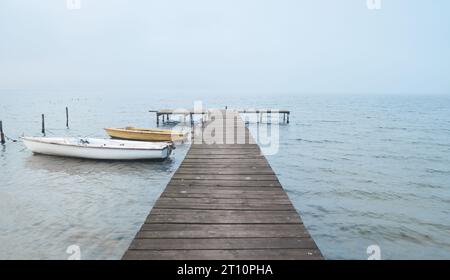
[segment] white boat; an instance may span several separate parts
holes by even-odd
[[[151,142],[131,141],[87,138],[78,138],[34,137],[21,137],[26,147],[34,153],[58,156],[105,160],[133,160],[156,159],[164,159],[169,157],[173,148],[171,143],[165,142]]]

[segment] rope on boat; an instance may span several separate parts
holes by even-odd
[[[20,142],[18,141],[20,140],[11,138],[4,134],[6,140],[8,140],[14,143],[16,142]]]
[[[13,143],[22,142],[20,141],[22,140],[9,137],[5,134],[4,135],[5,139]],[[87,138],[95,136],[99,133],[97,132],[93,132],[95,133],[87,134],[89,135],[77,136],[80,138]],[[46,129],[46,134],[52,135],[54,136],[58,135],[58,134],[54,132],[50,129]]]

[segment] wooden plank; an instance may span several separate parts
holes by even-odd
[[[215,157],[211,158],[203,157],[198,157],[196,158],[187,158],[182,162],[184,163],[195,164],[199,163],[208,164],[269,164],[265,160],[265,158],[260,157],[250,158],[238,159],[240,160],[233,159],[217,158]]]
[[[272,171],[272,174],[274,174],[273,170],[269,165],[259,164],[241,164],[233,165],[216,163],[212,164],[198,163],[200,164],[186,163],[182,163],[179,167],[179,169],[183,168],[197,169],[201,170],[202,169],[206,171],[213,171],[219,169],[234,170],[254,170],[250,172],[254,172],[255,170]]]
[[[190,156],[195,155],[206,155],[210,156],[213,155],[219,157],[223,155],[241,155],[251,157],[257,156],[261,156],[262,152],[258,150],[246,150],[242,149],[234,150],[231,149],[227,150],[208,150],[204,149],[206,150],[199,150],[191,151],[189,154]]]
[[[267,168],[271,168],[270,165],[266,164],[254,164],[250,165],[246,164],[219,164],[221,163],[206,164],[200,163],[196,164],[186,163],[182,163],[179,168],[209,168],[214,169],[221,168],[225,169],[226,168],[239,168],[256,169],[260,168],[264,169]]]
[[[199,210],[252,210],[257,211],[259,210],[264,211],[268,210],[275,211],[291,211],[295,210],[291,205],[287,204],[259,204],[255,203],[237,204],[234,203],[230,204],[220,204],[194,203],[178,202],[166,203],[162,202],[158,202],[154,205],[154,209],[184,209],[188,210],[192,209]]]
[[[278,216],[282,215],[299,217],[295,211],[286,211],[282,213],[271,211],[246,211],[212,210],[205,211],[203,210],[195,210],[185,211],[177,209],[152,209],[151,213],[154,215],[184,215],[200,217],[201,216],[212,216],[235,217],[239,216],[258,217],[266,217]]]
[[[205,149],[201,150],[195,150],[189,153],[189,155],[216,155],[220,157],[220,155],[246,155],[250,157],[257,155],[258,156],[262,155],[262,151],[258,150],[248,149],[224,149],[218,150],[208,149]]]
[[[166,203],[170,202],[177,203],[194,203],[217,204],[258,204],[262,205],[269,204],[267,205],[276,204],[280,204],[291,205],[290,201],[286,198],[280,199],[272,198],[269,194],[266,198],[256,199],[251,199],[235,198],[237,197],[231,198],[190,198],[181,198],[161,197],[157,203]]]
[[[178,179],[172,179],[169,183],[169,185],[188,186],[196,186],[227,187],[277,187],[275,186],[281,187],[281,184],[277,181],[272,180],[268,181],[253,181],[231,180],[200,180]]]
[[[163,197],[167,197],[190,198],[223,198],[221,199],[228,198],[235,198],[237,197],[249,199],[252,198],[256,199],[267,198],[267,194],[253,193],[238,193],[240,194],[232,193],[194,193],[184,192],[186,193],[180,192],[175,193],[169,192],[165,192],[160,196]],[[278,193],[280,194],[275,194],[271,196],[275,199],[281,199],[286,198],[287,200],[287,195],[283,193]]]
[[[202,224],[144,224],[135,238],[247,238],[284,238],[291,237],[306,238],[310,236],[303,224],[210,224],[206,225]]]
[[[240,224],[244,223],[269,224],[277,224],[300,223],[301,221],[298,215],[295,211],[245,211],[223,210],[195,210],[173,209],[152,209],[151,213],[148,217],[145,223],[177,223],[210,224]]]
[[[160,198],[155,204],[153,208],[156,209],[192,209],[215,210],[259,210],[282,211],[295,211],[295,210],[290,202],[287,198],[278,197],[271,200],[267,198],[246,199],[222,198],[200,197],[192,197],[188,198],[184,197],[165,197]]]
[[[258,250],[130,250],[125,253],[123,259],[128,260],[206,260],[204,259],[211,260],[319,260],[323,258],[319,250],[313,249],[262,249]]]
[[[223,180],[230,181],[228,180],[241,181],[275,181],[279,180],[277,178],[274,174],[270,175],[213,175],[209,174],[205,175],[201,174],[198,175],[194,174],[181,174],[175,173],[173,176],[174,179],[198,180]]]
[[[270,164],[266,162],[238,162],[232,163],[228,162],[214,161],[191,160],[187,160],[183,162],[182,162],[179,168],[183,167],[194,168],[198,167],[199,168],[242,168],[271,168]]]
[[[314,242],[308,238],[231,238],[225,239],[221,238],[209,239],[211,238],[201,239],[188,239],[178,238],[176,239],[136,239],[131,243],[130,248],[132,250],[210,250],[231,250],[254,249],[318,249]]]
[[[179,166],[179,170],[185,172],[183,173],[192,171],[193,172],[198,172],[198,170],[206,172],[211,171],[209,172],[214,172],[222,170],[227,171],[233,172],[242,170],[242,172],[247,171],[254,173],[259,170],[262,172],[271,172],[271,174],[274,174],[274,170],[268,165],[255,165],[241,164],[237,165],[215,164],[194,164],[184,163]],[[185,169],[191,169],[189,170],[183,170]]]
[[[214,156],[214,159],[218,160],[221,159],[234,159],[232,160],[241,159],[249,160],[253,159],[255,160],[262,159],[264,156],[260,154],[244,155],[243,155],[224,154],[220,155]],[[210,159],[212,155],[204,154],[187,154],[186,157],[186,159]]]
[[[171,186],[160,196],[164,198],[166,194],[200,194],[223,195],[230,195],[232,199],[240,200],[237,199],[245,199],[250,198],[253,196],[260,198],[268,198],[275,199],[275,196],[287,197],[286,193],[284,192],[282,188],[266,188],[268,189],[260,188],[254,188],[244,189],[236,187],[228,189],[216,188],[205,187],[177,188]]]
[[[170,193],[192,193],[190,194],[199,193],[216,193],[231,194],[229,195],[235,194],[234,198],[243,199],[237,195],[244,194],[251,194],[255,192],[268,192],[267,195],[270,196],[274,194],[279,194],[279,190],[284,193],[281,187],[251,187],[247,188],[237,187],[230,187],[198,186],[184,186],[168,185],[165,192]],[[274,193],[275,190],[278,193]]]
[[[206,144],[196,144],[194,143],[191,147],[192,152],[193,151],[200,150],[210,150],[208,149],[215,150],[234,150],[238,149],[251,150],[260,150],[259,146],[255,144],[214,144],[210,145]]]
[[[207,175],[274,175],[273,170],[267,167],[265,168],[227,168],[212,168],[214,167],[203,168],[197,167],[199,168],[187,167],[182,166],[178,169],[177,174],[184,174]]]

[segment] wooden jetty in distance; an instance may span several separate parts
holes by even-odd
[[[193,124],[195,115],[201,115],[202,122],[206,116],[210,114],[211,110],[197,109],[162,109],[158,110],[152,110],[148,111],[156,113],[156,117],[157,127],[160,123],[160,118],[162,118],[162,123],[170,120],[170,116],[176,115],[181,116],[186,120],[187,116],[189,116],[189,119],[192,125]],[[290,111],[286,110],[272,109],[246,109],[242,110],[237,110],[238,113],[249,114],[258,114],[257,122],[262,122],[264,115],[268,116],[272,116],[272,114],[277,114],[282,115],[284,123],[289,123]],[[216,109],[211,111],[217,111]]]
[[[159,198],[126,252],[122,259],[143,259],[210,260],[219,259],[224,260],[323,259],[322,254],[306,229],[275,174],[237,112],[229,110],[211,111],[205,127],[212,126],[215,131],[214,136],[201,134],[200,139],[195,139],[182,163]],[[239,137],[243,138],[245,144],[224,144]]]

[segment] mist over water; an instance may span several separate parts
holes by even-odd
[[[366,0],[337,1],[317,0],[238,1],[182,0],[161,1],[143,0],[81,0],[80,9],[70,8],[65,1],[0,0],[0,115],[7,138],[16,139],[22,134],[40,136],[42,112],[46,118],[47,136],[107,137],[102,128],[128,126],[155,127],[155,115],[147,110],[166,108],[192,108],[196,100],[211,108],[270,108],[291,110],[290,125],[280,125],[278,153],[267,157],[293,203],[324,255],[331,259],[367,258],[366,250],[369,245],[380,245],[382,258],[450,258],[450,80],[448,76],[450,69],[450,1],[397,0],[383,1],[381,10],[368,9]],[[67,246],[80,245],[82,259],[117,259],[121,257],[188,149],[188,145],[178,146],[173,157],[166,162],[103,162],[32,155],[22,144],[9,141],[6,146],[0,146],[0,259],[65,259]],[[65,106],[70,113],[70,129],[65,128]],[[249,124],[254,134],[265,125]]]
[[[380,245],[382,258],[450,258],[450,102],[450,98],[443,96],[382,96],[332,95],[334,96],[272,94],[260,95],[225,95],[125,92],[54,92],[48,93],[1,91],[0,115],[7,137],[17,138],[21,135],[40,135],[40,115],[45,112],[48,135],[106,137],[103,127],[132,125],[152,128],[156,123],[154,114],[147,110],[165,108],[192,108],[194,101],[199,100],[209,108],[271,108],[291,110],[290,124],[279,126],[280,144],[278,154],[268,156],[269,161],[303,220],[324,255],[331,259],[367,258],[366,249],[371,244]],[[68,257],[66,249],[69,245],[79,244],[82,259],[117,259],[121,257],[188,149],[187,145],[178,146],[173,157],[166,162],[103,162],[32,155],[21,143],[9,143],[0,149],[0,259],[25,258],[64,259]],[[65,105],[70,108],[70,130],[65,129]],[[250,129],[254,134],[258,125],[249,124]]]

